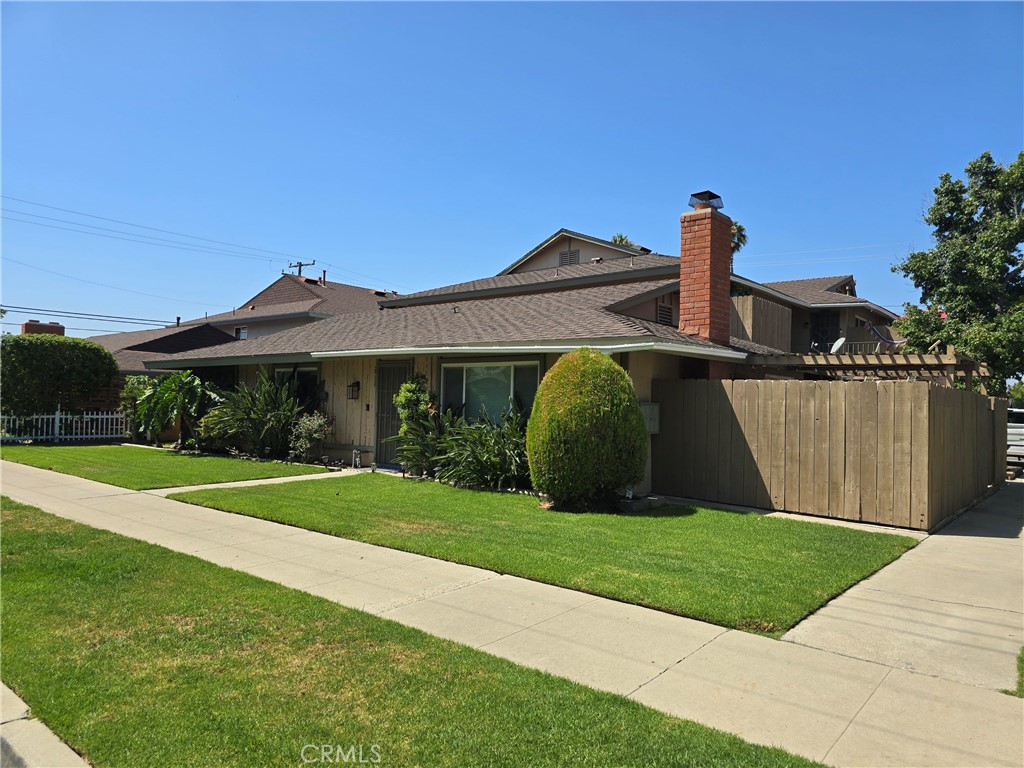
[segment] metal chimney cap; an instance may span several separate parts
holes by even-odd
[[[695,209],[699,206],[706,206],[717,210],[722,208],[724,204],[721,197],[709,190],[705,190],[691,195],[688,204]]]

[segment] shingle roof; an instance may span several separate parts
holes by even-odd
[[[822,277],[764,283],[765,286],[786,294],[811,305],[829,303],[867,303],[865,299],[837,292],[832,289],[845,283],[854,281],[852,275]]]
[[[234,337],[219,329],[204,324],[107,334],[88,338],[109,350],[115,358],[121,372],[127,374],[152,372],[143,365],[143,361],[157,361],[179,353],[222,344],[234,341]]]
[[[196,360],[221,357],[275,356],[317,352],[374,350],[512,343],[539,344],[549,341],[604,339],[637,339],[664,340],[699,348],[716,348],[710,342],[681,334],[675,328],[645,321],[608,311],[606,307],[657,288],[673,284],[674,279],[595,286],[552,292],[410,306],[330,318],[268,336],[233,342],[226,346],[179,355],[178,359]]]
[[[629,258],[611,259],[600,262],[566,266],[494,276],[399,296],[383,301],[384,306],[399,306],[425,299],[450,300],[454,295],[475,292],[487,292],[492,295],[505,291],[512,292],[519,288],[528,286],[538,288],[544,283],[544,290],[555,290],[562,284],[589,278],[598,278],[621,273],[623,280],[628,280],[630,273],[644,273],[652,271],[664,271],[666,275],[678,273],[679,267],[679,258],[657,254],[637,254]]]
[[[234,310],[191,320],[186,324],[217,323],[235,321],[256,320],[280,315],[314,313],[320,315],[333,315],[367,311],[376,308],[377,302],[394,294],[342,283],[328,282],[322,284],[316,279],[286,274]]]

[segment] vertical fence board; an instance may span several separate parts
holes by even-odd
[[[847,451],[846,438],[846,389],[839,383],[829,385],[829,402],[830,424],[829,445],[830,461],[828,510],[830,517],[840,518],[844,516],[846,455]]]
[[[800,419],[799,423],[800,441],[800,454],[797,458],[800,489],[800,510],[805,510],[812,514],[816,514],[814,490],[814,478],[818,457],[815,452],[815,417],[814,382],[799,382],[798,387],[800,398]]]
[[[758,434],[760,393],[759,382],[755,380],[749,380],[745,382],[746,388],[746,409],[743,432],[746,449],[744,453],[744,483],[743,504],[747,506],[757,506],[759,497],[758,490],[759,485],[758,456],[759,438]]]
[[[912,452],[911,436],[912,403],[913,389],[904,383],[900,383],[894,390],[893,463],[893,524],[903,526],[910,526]]]
[[[894,460],[895,446],[894,442],[895,382],[881,382],[878,386],[877,460],[876,511],[878,522],[890,525],[894,524]]]
[[[780,510],[785,509],[786,459],[787,445],[786,441],[787,397],[786,382],[772,382],[775,391],[771,408],[771,484],[770,488],[771,502],[771,509]]]
[[[681,490],[677,495],[688,496],[693,496],[695,492],[695,482],[694,449],[696,433],[696,419],[697,409],[695,403],[695,388],[692,381],[683,381],[681,389],[682,411],[684,415],[681,424],[680,458],[681,465],[669,472],[679,472],[681,476]]]
[[[709,443],[708,436],[708,427],[709,421],[708,382],[704,380],[693,381],[695,417],[694,450],[692,455],[693,463],[693,495],[697,498],[711,498],[707,478],[707,459]]]
[[[877,522],[877,501],[876,497],[877,477],[877,467],[878,393],[877,383],[864,381],[865,386],[858,387],[861,398],[861,438],[860,442],[861,454],[861,519],[867,522]]]
[[[800,389],[801,382],[795,381],[786,381],[785,387],[787,406],[785,421],[786,449],[783,456],[784,466],[784,485],[783,508],[790,511],[794,511],[800,509],[800,466],[799,455],[801,450],[800,437],[800,418],[801,414]]]
[[[772,475],[772,443],[773,435],[772,424],[773,412],[777,405],[774,395],[774,382],[760,381],[758,385],[758,457],[757,498],[756,506],[767,509],[772,509],[771,481]]]
[[[814,502],[814,514],[821,516],[829,516],[829,490],[831,455],[829,441],[829,435],[831,419],[830,414],[829,388],[827,382],[815,382],[814,387],[815,417],[815,430],[814,439],[816,463],[815,469],[813,494]]]
[[[716,471],[718,479],[718,498],[726,503],[735,503],[735,474],[736,468],[732,464],[732,446],[736,430],[736,404],[734,396],[734,382],[730,380],[724,380],[717,383],[721,394],[718,407],[718,429],[719,433],[718,454],[716,465]]]
[[[843,518],[849,520],[861,521],[861,508],[860,504],[861,486],[861,399],[858,391],[853,383],[841,383],[846,393],[846,449]]]
[[[912,431],[911,446],[911,526],[920,529],[928,529],[930,513],[929,504],[929,483],[930,469],[929,464],[931,427],[929,418],[930,388],[927,384],[916,382],[906,384],[911,388],[911,427]]]

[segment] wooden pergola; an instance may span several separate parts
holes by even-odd
[[[774,370],[778,373],[813,378],[848,380],[922,380],[952,387],[957,379],[966,379],[969,385],[975,377],[980,379],[981,394],[987,394],[986,383],[992,373],[987,365],[955,351],[954,346],[947,346],[945,354],[933,353],[814,354],[752,355],[747,364]]]

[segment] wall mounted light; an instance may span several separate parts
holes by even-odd
[[[347,398],[350,400],[358,400],[360,391],[360,382],[357,380],[347,386]]]

